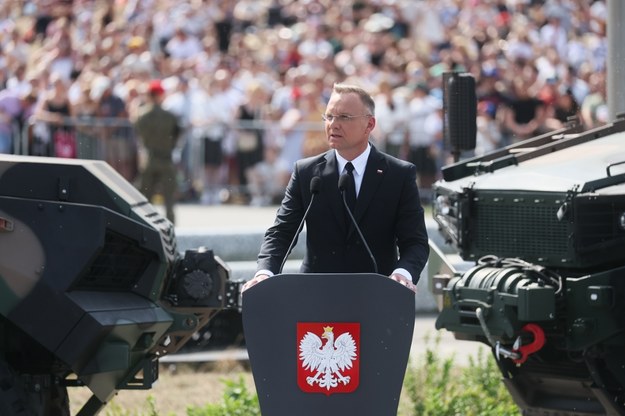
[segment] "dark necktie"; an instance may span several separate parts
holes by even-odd
[[[355,212],[356,200],[357,200],[356,193],[356,188],[353,171],[354,171],[354,167],[352,163],[348,162],[345,167],[347,171],[350,178],[349,185],[346,191],[346,200],[349,207],[352,212]]]

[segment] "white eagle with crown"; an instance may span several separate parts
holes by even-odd
[[[339,382],[347,385],[350,381],[350,377],[342,374],[346,369],[351,368],[356,357],[356,343],[349,332],[344,333],[335,339],[333,331],[334,327],[326,326],[320,339],[315,333],[307,332],[302,338],[299,345],[299,358],[302,362],[303,368],[308,371],[315,372],[314,376],[305,378],[309,385],[318,384],[319,387],[329,390],[337,386]],[[321,338],[327,339],[324,345]]]

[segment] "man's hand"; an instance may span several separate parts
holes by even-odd
[[[411,281],[402,275],[398,273],[393,274],[388,277],[396,281],[416,293],[416,285]]]
[[[247,281],[242,287],[241,292],[243,292],[248,289],[257,284],[270,277],[269,275],[265,274],[260,274]]]

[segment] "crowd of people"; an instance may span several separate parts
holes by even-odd
[[[477,155],[565,125],[574,117],[590,128],[607,122],[605,71],[607,49],[606,0],[118,0],[20,0],[0,4],[0,152],[104,159],[130,181],[138,181],[151,155],[134,128],[149,99],[148,85],[158,79],[163,88],[162,107],[176,114],[181,132],[172,155],[177,167],[178,200],[193,198],[208,204],[233,201],[262,205],[278,202],[297,159],[327,150],[321,117],[335,82],[347,82],[363,86],[375,99],[377,124],[371,140],[381,150],[416,164],[422,197],[427,201],[429,188],[449,156],[443,138],[442,75],[448,71],[468,72],[475,78],[477,95]]]

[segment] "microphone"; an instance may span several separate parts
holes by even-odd
[[[297,241],[299,235],[303,228],[306,218],[314,200],[315,196],[320,192],[321,182],[321,177],[316,176],[311,179],[310,185],[311,199],[305,212],[303,216],[296,232],[287,251],[279,269],[278,274],[282,273],[282,271],[287,259],[295,245]]]
[[[355,228],[359,235],[361,240],[367,251],[371,259],[376,275],[378,272],[378,268],[377,263],[368,244],[363,235],[360,228],[357,223],[347,203],[346,198],[346,190],[352,180],[348,173],[344,173],[339,177],[338,188],[341,193],[344,206]]]

